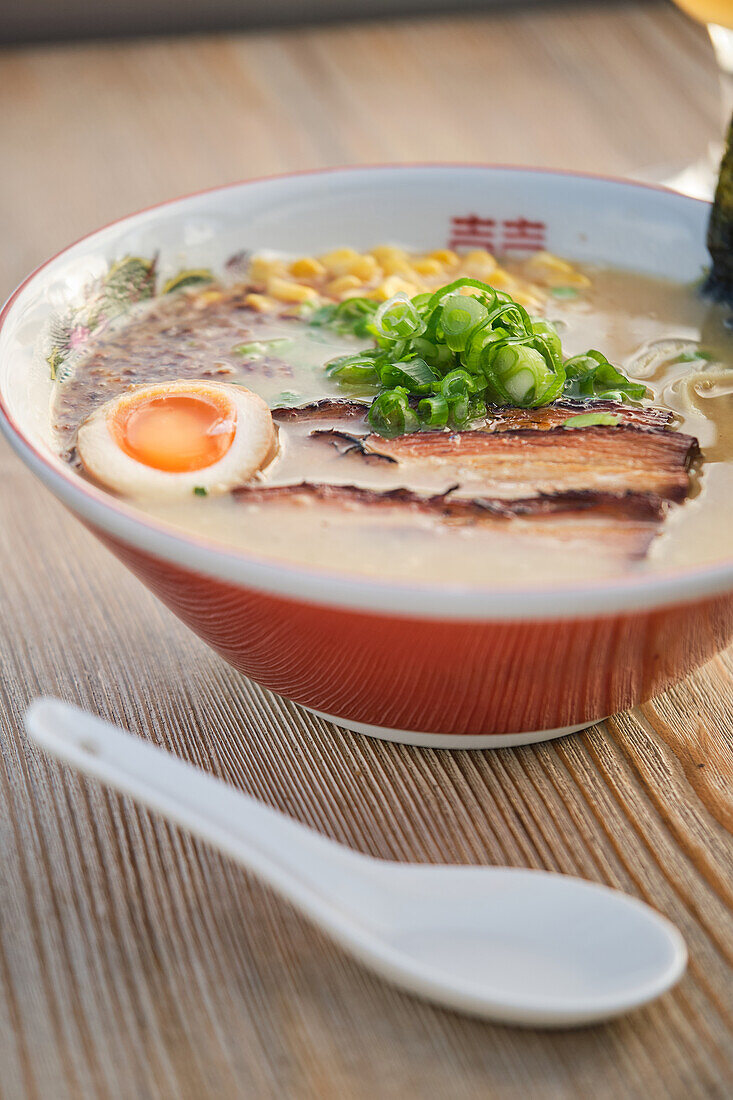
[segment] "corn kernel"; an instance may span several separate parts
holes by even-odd
[[[430,253],[430,257],[436,260],[445,267],[455,267],[459,262],[459,257],[455,252],[449,249],[442,249],[440,250],[436,250]]]
[[[520,289],[515,289],[512,293],[514,300],[520,305],[529,310],[536,310],[541,308],[544,300],[528,291]]]
[[[490,284],[497,289],[505,289],[516,282],[506,270],[497,266],[491,273]]]
[[[357,256],[349,266],[348,273],[354,276],[362,282],[371,282],[381,276],[381,269],[374,256],[366,254]]]
[[[385,261],[396,260],[407,261],[408,257],[405,250],[391,245],[382,245],[374,247],[370,251],[370,255],[373,256],[380,265],[384,266]]]
[[[471,251],[462,257],[462,268],[471,275],[487,282],[487,276],[491,274],[497,266],[495,258],[486,250],[481,249]]]
[[[261,313],[270,312],[276,308],[276,303],[273,299],[261,294],[255,293],[250,293],[245,298],[245,304]]]
[[[415,271],[420,275],[424,277],[431,277],[440,275],[443,269],[442,265],[437,259],[430,257],[421,257],[414,260],[412,265]]]
[[[333,297],[341,297],[343,294],[361,287],[362,283],[355,275],[346,274],[337,277],[332,280],[326,285],[325,290],[327,294]]]
[[[420,278],[414,268],[408,260],[398,257],[384,259],[381,266],[383,271],[386,276],[393,275],[400,275],[414,282]]]
[[[485,249],[476,249],[464,254],[462,258],[464,264],[469,265],[473,263],[485,264],[489,263],[496,267],[496,261],[493,255]]]
[[[288,302],[303,302],[317,298],[317,292],[311,287],[284,279],[273,275],[267,282],[267,293],[279,301]]]
[[[568,276],[568,279],[561,285],[572,286],[579,289],[586,289],[591,286],[591,280],[581,272],[575,271],[572,276]]]
[[[321,263],[330,275],[336,276],[348,273],[351,264],[358,258],[359,254],[353,248],[341,248],[323,255],[319,258]]]
[[[326,272],[325,266],[313,257],[302,257],[292,262],[290,266],[290,274],[297,278],[310,279],[319,279],[325,276]]]
[[[200,306],[206,306],[221,300],[223,298],[223,294],[221,291],[212,289],[202,292],[196,296],[196,304]]]
[[[274,275],[284,275],[286,270],[285,265],[282,260],[258,256],[254,256],[250,264],[249,271],[249,280],[254,285],[265,285],[270,277]]]
[[[413,283],[409,282],[398,275],[389,275],[375,290],[372,295],[380,300],[386,300],[401,292],[411,297],[418,293],[418,287]]]
[[[572,286],[582,288],[590,286],[590,280],[569,263],[549,252],[541,251],[530,258],[525,265],[525,270],[528,276],[547,286]]]
[[[539,251],[528,259],[525,266],[528,271],[563,273],[567,273],[573,270],[572,266],[568,262],[557,256],[547,251]]]

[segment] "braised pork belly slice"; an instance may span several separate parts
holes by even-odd
[[[480,430],[464,432],[417,432],[388,440],[374,434],[362,438],[332,429],[325,431],[323,439],[338,443],[342,449],[397,462],[404,473],[404,481],[409,484],[411,468],[418,466],[440,469],[459,484],[468,483],[473,487],[479,482],[483,496],[515,499],[585,490],[619,494],[631,492],[650,493],[672,503],[684,500],[690,489],[689,469],[699,450],[694,437],[671,431],[620,425],[616,427],[596,426],[576,429],[552,428],[546,430],[516,429],[495,432]]]
[[[238,488],[233,495],[241,503],[254,505],[280,502],[300,506],[316,503],[367,516],[376,512],[403,515],[406,522],[414,515],[430,516],[443,523],[489,527],[498,534],[518,539],[537,538],[591,546],[600,553],[615,558],[631,560],[644,558],[658,529],[663,509],[662,501],[653,494],[641,493],[570,492],[511,500],[484,497],[469,499],[446,493],[429,496],[404,488],[381,491],[350,485],[303,482],[298,484],[277,486],[255,485]]]
[[[661,527],[667,505],[684,500],[690,489],[690,466],[699,452],[696,439],[668,429],[673,415],[656,407],[637,408],[606,401],[562,402],[540,409],[494,408],[484,428],[461,432],[423,431],[387,440],[369,431],[364,405],[332,399],[285,411],[284,428],[294,428],[301,442],[333,447],[340,456],[310,481],[302,481],[301,465],[291,483],[254,485],[235,491],[238,500],[254,504],[270,501],[319,504],[396,523],[411,523],[410,516],[430,516],[442,524],[488,527],[502,537],[542,539],[591,548],[596,552],[622,561],[643,558]],[[611,413],[622,418],[621,424],[566,429],[563,425],[571,416],[588,411]]]

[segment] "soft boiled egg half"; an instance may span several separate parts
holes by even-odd
[[[135,386],[95,410],[80,426],[77,441],[77,452],[86,471],[103,486],[129,496],[155,496],[163,498],[184,498],[196,492],[214,495],[225,493],[249,480],[275,456],[278,436],[268,407],[257,394],[236,385],[198,381],[175,381],[159,384]]]

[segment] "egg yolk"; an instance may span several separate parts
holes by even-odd
[[[234,438],[236,426],[236,410],[226,398],[200,393],[168,393],[128,403],[113,417],[111,427],[119,447],[131,458],[151,468],[172,473],[191,472],[211,466],[226,454]]]

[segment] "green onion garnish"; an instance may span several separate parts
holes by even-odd
[[[379,375],[377,371],[375,358],[367,352],[339,357],[330,361],[326,365],[327,373],[341,382],[349,385],[375,383],[379,381]]]
[[[371,339],[372,347],[352,355],[339,357],[327,364],[328,373],[345,384],[374,386],[375,398],[368,417],[374,430],[386,438],[423,428],[456,428],[486,416],[488,404],[533,407],[548,405],[562,395],[578,398],[601,398],[617,401],[639,401],[647,395],[645,384],[632,381],[596,350],[564,360],[560,336],[549,320],[530,317],[525,308],[508,295],[477,279],[462,278],[430,294],[419,294],[411,299],[401,293],[379,305],[371,299],[353,298],[314,311],[310,324],[327,325],[342,334]]]
[[[208,495],[208,490],[204,487],[200,486],[196,486],[193,490],[194,495],[204,497]]]
[[[596,413],[589,412],[572,416],[563,422],[562,427],[568,429],[582,428],[593,426],[617,426],[622,422],[622,418],[615,414],[600,412]]]
[[[254,341],[238,345],[233,348],[233,353],[246,358],[260,358],[273,352],[284,349],[291,346],[293,342],[290,338],[275,338],[264,341]]]
[[[351,334],[358,337],[374,336],[376,331],[372,322],[378,307],[378,303],[371,299],[355,297],[344,300],[337,304],[328,304],[313,310],[309,317],[309,323],[314,326],[322,326],[326,325],[341,334]]]
[[[422,399],[419,403],[417,409],[418,417],[422,426],[431,429],[443,428],[447,425],[450,413],[449,403],[441,394]]]
[[[232,349],[232,353],[247,358],[258,358],[263,356],[266,352],[266,347],[264,342],[255,341],[238,345]]]
[[[414,394],[428,393],[435,388],[440,379],[439,373],[422,358],[415,358],[407,361],[399,361],[395,363],[388,363],[380,369],[380,378],[384,388],[390,388],[402,386]]]
[[[645,397],[647,391],[644,384],[631,381],[617,368],[610,363],[602,353],[591,349],[586,355],[576,356],[565,361],[566,380],[564,394],[573,397],[593,397],[618,401],[639,400]]]
[[[418,336],[425,330],[425,325],[416,308],[409,298],[402,292],[382,304],[375,313],[373,320],[374,325],[380,335],[392,340],[409,338]]]
[[[707,351],[699,349],[685,351],[679,354],[672,362],[677,363],[694,362],[702,360],[711,361],[715,358],[713,354]]]
[[[407,389],[400,387],[382,392],[370,406],[368,417],[370,423],[376,432],[386,438],[390,438],[418,430],[420,424],[417,413],[409,406]]]
[[[561,340],[556,328],[552,323],[544,319],[538,319],[536,318],[531,321],[533,333],[539,337],[544,341],[554,357],[562,360],[562,351]]]
[[[513,344],[507,343],[500,347],[493,356],[491,361],[493,377],[499,393],[506,403],[525,407],[546,404],[548,391],[553,388],[556,376],[546,357],[533,347],[526,344],[517,343]]]
[[[440,322],[445,342],[450,349],[455,352],[462,352],[471,333],[488,318],[488,310],[476,297],[454,294],[443,300]]]
[[[467,398],[476,393],[480,385],[476,378],[464,369],[455,369],[447,374],[440,382],[440,393],[449,400],[459,397]]]

